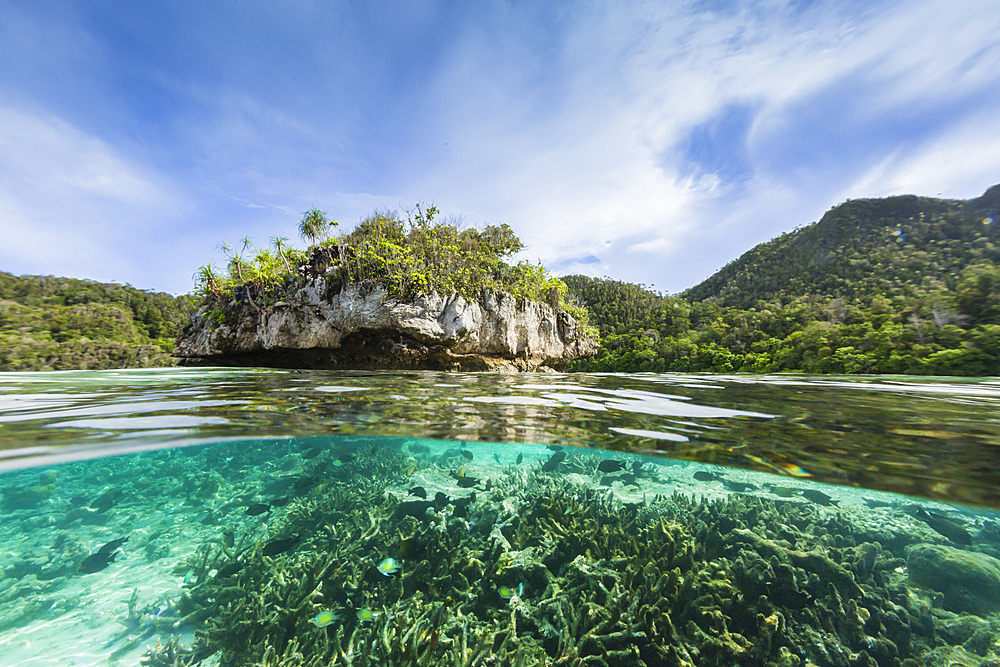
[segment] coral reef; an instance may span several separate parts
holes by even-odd
[[[907,566],[911,580],[918,585],[939,591],[943,594],[943,607],[953,611],[964,611],[976,614],[987,614],[1000,611],[1000,560],[985,554],[977,553],[942,545],[916,544],[907,549]]]
[[[315,480],[262,534],[249,532],[203,548],[177,565],[176,572],[194,572],[175,608],[184,621],[199,630],[191,647],[159,646],[149,651],[149,664],[195,664],[211,655],[223,665],[477,665],[880,665],[988,664],[1000,658],[995,636],[1000,620],[985,607],[956,603],[942,610],[937,592],[911,587],[907,574],[920,581],[922,563],[932,557],[962,559],[966,578],[993,558],[923,541],[919,534],[893,534],[834,507],[738,494],[712,501],[675,494],[626,504],[610,492],[550,471],[510,466],[484,490],[463,496],[440,494],[436,500],[412,500],[397,490],[418,465],[439,466],[430,460],[418,462],[399,448],[373,447],[361,451],[331,477],[327,453],[320,454],[301,479]],[[571,457],[568,469],[598,476],[596,457]],[[326,609],[335,620],[322,628],[309,621]],[[403,566],[395,574],[376,566],[389,556]]]
[[[757,485],[680,463],[552,445],[505,448],[481,443],[343,436],[239,441],[76,463],[53,471],[25,470],[5,478],[7,490],[55,484],[52,496],[5,512],[0,553],[0,628],[8,637],[72,614],[94,624],[108,659],[154,666],[183,665],[681,665],[982,666],[1000,662],[1000,531],[994,518],[933,507],[962,528],[970,543],[957,543],[911,513],[904,501],[872,508],[835,489],[777,497]],[[121,554],[118,560],[88,574],[79,565],[105,549]],[[707,476],[704,496],[678,493],[683,483]],[[142,584],[153,570],[162,575],[155,587]]]

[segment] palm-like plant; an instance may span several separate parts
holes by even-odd
[[[272,237],[271,241],[277,252],[284,264],[287,272],[291,273],[290,265],[284,253],[284,246],[288,241],[288,237]]]
[[[316,244],[316,239],[325,234],[330,224],[326,218],[325,213],[314,207],[305,213],[299,224],[299,230],[300,236],[304,239],[309,238],[312,246]]]
[[[219,286],[220,280],[219,276],[215,272],[215,268],[210,262],[207,265],[201,266],[195,274],[194,277],[199,288],[207,295],[217,296],[221,290]]]

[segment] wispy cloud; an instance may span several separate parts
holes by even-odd
[[[973,197],[999,178],[1000,132],[994,117],[1000,101],[1000,14],[989,0],[701,2],[669,3],[635,1],[552,6],[500,1],[455,7],[444,3],[396,3],[388,13],[359,7],[245,2],[192,14],[166,4],[127,13],[67,3],[63,11],[2,9],[0,62],[10,74],[0,93],[5,122],[0,131],[0,223],[17,242],[0,252],[1,268],[107,277],[110,271],[149,286],[181,291],[219,241],[294,234],[298,216],[314,205],[348,225],[371,211],[429,201],[473,224],[509,222],[528,244],[524,255],[559,269],[617,277],[674,291],[689,286],[754,244],[816,218],[843,198],[904,192]],[[160,263],[134,262],[150,246],[169,259]],[[47,40],[56,44],[50,52],[34,46]]]
[[[153,233],[183,211],[183,198],[174,192],[166,179],[135,164],[111,146],[54,116],[0,107],[0,220],[6,241],[0,247],[0,259],[7,270],[26,270],[36,263],[103,279],[138,279],[144,259],[131,239]]]
[[[960,5],[933,1],[882,4],[814,3],[796,12],[797,3],[759,3],[749,8],[705,12],[697,4],[665,6],[657,3],[621,12],[618,5],[599,5],[552,26],[548,75],[528,76],[534,62],[493,63],[487,72],[476,67],[483,53],[511,50],[480,35],[457,47],[452,67],[442,70],[435,92],[441,96],[439,137],[452,139],[453,151],[421,181],[422,189],[467,209],[510,221],[529,242],[528,255],[560,266],[585,253],[602,258],[602,263],[574,267],[640,280],[651,277],[669,291],[685,287],[754,244],[816,217],[843,197],[844,190],[892,154],[893,188],[929,187],[917,163],[955,139],[984,142],[996,154],[1000,139],[981,118],[965,118],[1000,101],[1000,52],[994,47],[1000,16],[983,1]],[[998,178],[985,157],[973,167],[938,162],[939,192],[948,184],[976,193]],[[518,41],[525,28],[509,16],[498,32]]]

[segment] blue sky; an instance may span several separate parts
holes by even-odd
[[[759,242],[818,219],[829,207],[850,198],[909,193],[968,199],[1000,181],[1000,8],[994,0],[679,2],[308,2],[261,0],[106,2],[0,2],[0,270],[125,282],[147,289],[186,293],[200,264],[222,261],[219,243],[295,235],[302,213],[315,205],[348,228],[374,209],[402,209],[424,201],[471,225],[509,223],[528,245],[522,257],[541,261],[560,274],[579,272],[651,285],[670,294],[693,285]]]

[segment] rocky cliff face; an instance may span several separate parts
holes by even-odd
[[[485,292],[471,302],[459,295],[441,296],[434,294],[403,302],[390,297],[382,287],[351,284],[333,291],[321,277],[310,280],[273,306],[263,310],[229,304],[225,323],[214,322],[206,305],[199,310],[180,334],[173,354],[189,365],[226,365],[314,368],[387,368],[457,370],[534,370],[544,368],[562,369],[570,361],[596,353],[597,339],[586,334],[571,316],[546,304]]]

